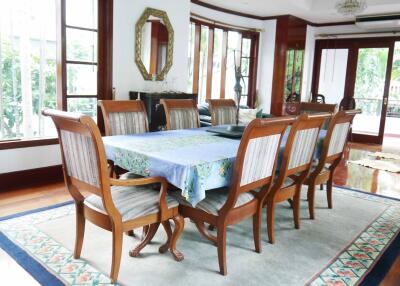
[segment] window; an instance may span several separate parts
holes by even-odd
[[[111,53],[112,41],[112,9],[110,1],[98,0],[14,0],[12,1],[0,1],[0,141],[29,140],[35,138],[56,137],[56,132],[51,119],[41,115],[41,109],[46,108],[55,108],[83,113],[95,118],[97,111],[97,99],[112,99],[112,79],[111,75],[112,57]],[[4,148],[16,148],[12,146]]]
[[[66,0],[66,23],[65,27],[66,41],[66,87],[67,111],[78,112],[95,118],[97,114],[97,35],[98,31],[97,10],[97,0]]]
[[[236,30],[223,26],[214,25],[209,23],[203,22],[197,19],[191,19],[189,36],[188,67],[189,74],[188,87],[188,91],[198,94],[199,103],[203,103],[207,99],[230,98],[235,99],[234,87],[236,82],[235,79],[235,56],[240,60],[243,79],[241,84],[243,89],[242,95],[241,104],[250,106],[254,105],[255,97],[257,56],[259,35],[257,32]]]
[[[12,1],[0,1],[0,140],[13,140],[23,138],[43,137],[56,135],[54,125],[49,119],[42,116],[40,111],[44,108],[55,108],[57,100],[56,93],[56,13],[55,0],[26,1],[22,0],[14,0]]]
[[[300,95],[301,91],[302,78],[303,68],[304,54],[304,50],[289,49],[287,52],[286,66],[285,89],[285,100],[289,96],[295,93]]]

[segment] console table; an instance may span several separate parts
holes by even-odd
[[[150,131],[158,131],[164,129],[166,125],[166,121],[165,114],[163,107],[160,103],[160,99],[193,99],[197,103],[197,94],[181,93],[166,92],[158,93],[150,93],[144,92],[130,91],[129,96],[130,100],[135,100],[140,99],[144,102],[148,116],[149,126]]]

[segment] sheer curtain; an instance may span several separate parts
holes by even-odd
[[[9,140],[21,138],[28,138],[50,136],[55,135],[55,129],[50,121],[42,117],[40,112],[43,107],[56,108],[56,13],[55,0],[12,0],[0,0],[0,123],[0,140]]]

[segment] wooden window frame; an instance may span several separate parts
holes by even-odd
[[[253,109],[256,101],[257,72],[258,64],[259,40],[259,32],[243,30],[210,23],[193,18],[190,18],[191,23],[195,25],[193,69],[193,79],[192,92],[198,95],[199,89],[199,79],[200,57],[201,31],[201,26],[206,26],[209,28],[208,43],[207,72],[206,99],[212,98],[212,85],[213,67],[214,41],[215,29],[219,29],[223,31],[221,64],[221,68],[220,87],[220,97],[221,99],[225,98],[226,68],[228,44],[228,33],[229,31],[242,33],[242,39],[251,39],[249,71],[248,80],[247,105]]]
[[[57,109],[67,111],[67,97],[74,97],[78,98],[93,97],[93,96],[67,96],[66,67],[67,63],[81,63],[83,62],[66,61],[66,28],[71,28],[90,31],[97,31],[98,48],[97,57],[97,96],[95,96],[98,100],[103,100],[112,99],[112,57],[113,35],[113,0],[98,0],[98,29],[89,29],[80,27],[66,26],[66,0],[55,0],[57,9],[56,13],[57,43],[56,74],[57,100]],[[0,150],[34,147],[58,144],[58,138],[40,138],[9,140],[0,141]],[[98,106],[97,115],[98,124],[101,130],[104,131],[104,127],[102,115]]]

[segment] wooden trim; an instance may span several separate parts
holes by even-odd
[[[199,88],[199,78],[200,58],[200,53],[201,33],[201,27],[200,25],[196,23],[195,26],[194,50],[194,57],[193,62],[194,60],[193,73],[193,93],[198,94]]]
[[[209,28],[208,44],[208,48],[207,67],[207,76],[206,93],[206,97],[207,99],[211,98],[212,88],[213,67],[214,45],[214,28]]]
[[[220,85],[221,83],[220,92],[220,98],[223,99],[225,98],[225,94],[226,74],[227,57],[228,41],[228,33],[227,31],[223,31],[222,51],[221,68],[221,80]]]
[[[36,139],[22,140],[13,140],[0,142],[0,150],[4,150],[22,148],[34,147],[50,145],[54,145],[59,143],[57,138],[34,138]]]
[[[67,88],[66,79],[67,81],[66,72],[66,29],[66,0],[57,0],[57,46],[56,69],[57,75],[56,79],[57,87],[57,108],[61,110],[67,110],[67,98],[63,95],[67,93]]]
[[[113,73],[112,69],[113,63],[113,0],[99,0],[98,17],[98,51],[97,60],[98,66],[97,89],[97,100],[112,100],[113,96]],[[104,123],[103,116],[98,106],[97,113],[97,123],[101,132],[104,132]]]
[[[14,189],[23,188],[39,185],[43,185],[51,183],[59,182],[63,182],[63,174],[61,165],[55,165],[41,168],[12,172],[0,174],[0,181],[1,191],[5,191]]]

